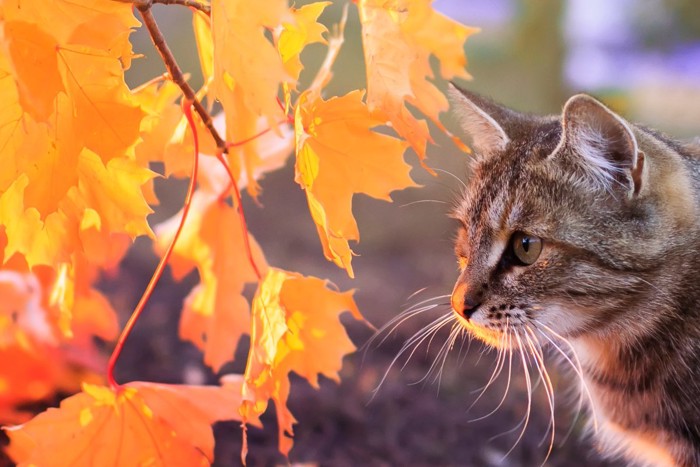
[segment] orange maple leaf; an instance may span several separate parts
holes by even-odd
[[[402,158],[407,145],[399,139],[372,131],[372,128],[382,125],[383,121],[372,115],[362,101],[363,91],[354,91],[344,96],[323,100],[314,90],[302,92],[297,103],[295,118],[296,146],[296,180],[305,190],[312,217],[316,225],[326,258],[343,268],[353,277],[352,254],[348,240],[359,241],[359,231],[352,213],[352,198],[355,193],[363,193],[375,198],[391,201],[390,192],[416,185],[409,175],[410,167]]]
[[[230,378],[223,387],[176,385],[136,382],[124,385],[115,391],[106,387],[84,384],[83,391],[64,400],[59,409],[49,409],[25,424],[4,429],[11,441],[7,451],[20,466],[45,465],[73,467],[106,465],[125,466],[143,465],[166,466],[206,466],[213,462],[214,437],[210,425],[216,421],[241,419],[235,409],[240,402],[241,380],[235,381]]]
[[[174,249],[169,263],[174,277],[180,280],[196,266],[199,273],[201,283],[194,288],[186,299],[180,323],[180,336],[195,343],[204,353],[204,361],[216,371],[226,362],[232,359],[240,336],[250,330],[249,306],[242,294],[245,283],[257,281],[257,277],[248,260],[240,219],[235,209],[221,200],[229,186],[228,174],[220,162],[212,157],[200,156],[198,187],[192,199],[192,206],[188,220]],[[282,138],[271,132],[261,136],[259,143],[262,150],[261,164],[256,167],[253,176],[260,179],[266,172],[280,168],[290,154],[293,141],[293,133],[285,124],[282,128]],[[164,251],[176,232],[183,211],[156,226],[157,240],[156,246],[160,252]],[[254,260],[263,275],[267,266],[263,253],[253,237],[248,235]],[[237,185],[242,188],[248,184],[248,178],[242,173]],[[217,118],[215,124],[222,120]]]
[[[79,377],[87,380],[96,378],[88,373],[78,374],[77,367],[103,367],[104,363],[97,353],[92,337],[96,335],[108,340],[115,337],[117,330],[116,315],[105,298],[84,281],[92,281],[93,276],[83,271],[89,265],[82,263],[78,275],[79,282],[71,288],[75,305],[71,310],[69,325],[70,335],[67,339],[61,325],[65,317],[57,307],[50,305],[49,288],[54,281],[52,269],[40,267],[29,273],[23,266],[18,270],[3,268],[0,272],[0,361],[7,363],[0,366],[0,422],[16,422],[27,416],[13,409],[15,405],[35,402],[47,397],[57,390],[74,392],[78,387],[77,382]]]
[[[415,118],[405,105],[405,101],[414,105],[445,131],[438,118],[439,114],[449,108],[445,96],[426,78],[434,78],[429,61],[431,53],[440,60],[440,75],[447,79],[455,77],[470,78],[465,70],[466,60],[463,49],[464,41],[479,29],[464,26],[433,10],[431,4],[433,0],[358,0],[362,30],[368,89],[367,104],[375,116],[388,119],[398,134],[407,139],[419,156],[422,164],[425,154],[427,141],[432,141],[425,121]]]
[[[364,320],[353,299],[353,291],[340,293],[329,289],[326,281],[316,278],[271,268],[259,287],[253,302],[251,344],[243,388],[243,401],[240,409],[244,422],[255,419],[264,412],[270,399],[275,403],[278,422],[280,452],[287,455],[292,447],[293,425],[296,421],[286,405],[290,389],[289,374],[292,370],[306,379],[317,389],[319,373],[338,382],[343,356],[355,350],[339,320],[339,314],[344,311],[350,311],[355,319]]]
[[[9,0],[0,4],[0,26],[4,47],[0,49],[0,75],[11,79],[0,80],[0,94],[4,104],[0,112],[0,157],[4,163],[0,171],[0,225],[5,227],[8,240],[4,254],[6,261],[15,253],[25,256],[30,267],[70,262],[72,253],[81,250],[81,227],[88,225],[93,226],[106,235],[123,232],[133,236],[151,233],[144,218],[150,212],[144,200],[141,186],[153,175],[133,162],[134,147],[138,142],[141,121],[144,115],[125,83],[123,75],[132,55],[128,37],[132,27],[137,24],[130,5],[104,0],[39,0],[29,3]],[[108,182],[109,188],[102,193],[93,192],[94,183]],[[46,73],[31,72],[38,59],[47,66]]]
[[[181,106],[174,102],[183,94],[175,82],[156,79],[134,90],[134,96],[147,116],[141,121],[141,143],[135,147],[136,161],[145,167],[151,162],[162,162],[164,166],[163,174],[167,177],[188,177],[192,170],[194,143],[193,131],[183,113]],[[216,144],[197,113],[192,114],[197,134],[200,153],[213,155],[216,151]],[[214,121],[217,131],[224,132],[222,115]],[[148,186],[149,204],[157,202],[149,182]]]
[[[248,260],[239,218],[235,209],[223,203],[214,202],[201,213],[201,219],[198,223],[199,229],[189,245],[183,244],[182,249],[178,248],[177,255],[187,254],[198,266],[201,283],[193,289],[186,299],[180,323],[180,337],[193,342],[204,352],[204,362],[217,372],[225,362],[232,360],[241,335],[249,333],[250,327],[249,308],[247,300],[243,297],[243,290],[246,283],[255,282],[257,277]],[[264,271],[266,266],[264,255],[251,235],[250,243],[257,266]]]

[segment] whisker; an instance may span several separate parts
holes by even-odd
[[[527,361],[521,339],[518,332],[514,330],[514,333],[520,354],[527,388],[527,411],[524,419],[523,426],[518,437],[513,445],[501,460],[505,460],[511,452],[512,452],[522,439],[527,428],[531,414],[532,402],[532,386]]]
[[[418,331],[410,338],[405,342],[397,354],[392,360],[378,384],[374,390],[370,402],[376,395],[388,376],[390,371],[405,352],[412,347],[413,348],[402,368],[404,368],[422,342],[432,334],[436,332],[442,327],[454,319],[454,317],[451,312],[450,313],[437,318]]]
[[[448,298],[452,295],[448,294],[444,294],[446,295],[442,295],[436,296],[420,301],[406,309],[405,311],[411,311],[415,309],[432,301],[440,300],[443,299]],[[423,290],[426,290],[424,289],[423,289],[416,292],[409,297],[409,299],[419,293]],[[449,305],[449,303],[445,303],[443,304]]]
[[[445,204],[449,204],[448,202],[439,200],[427,199],[423,199],[425,200],[418,200],[407,203],[400,205],[401,208],[406,207],[412,206],[417,204],[426,203]]]
[[[376,346],[382,345],[386,340],[397,328],[408,320],[418,315],[444,305],[439,303],[429,304],[429,302],[442,299],[450,296],[448,295],[442,295],[424,300],[410,307],[393,318],[384,325],[362,346],[366,357],[366,352],[374,343],[379,336],[384,334],[384,336]]]
[[[460,335],[462,338],[458,355],[458,366],[463,365],[466,359],[470,349],[472,341],[472,336],[463,328],[465,327],[460,326]],[[464,351],[464,345],[467,341],[467,346],[466,351]]]
[[[446,174],[452,177],[458,181],[461,185],[464,190],[467,190],[467,186],[465,182],[460,178],[454,174],[446,170],[437,168],[435,168],[432,170]]]
[[[414,385],[418,384],[427,380],[433,372],[437,366],[439,361],[442,357],[443,353],[446,355],[449,348],[450,340],[455,332],[455,324],[458,324],[453,322],[453,326],[448,337],[440,348],[435,358],[431,364],[425,375],[418,380],[408,384]],[[433,333],[431,339],[428,344],[428,348],[430,346],[433,338],[435,337],[436,333]]]
[[[535,328],[565,360],[571,367],[578,376],[581,381],[581,385],[583,385],[582,376],[579,370],[573,362],[560,346],[555,342],[542,330],[535,326]],[[569,430],[563,438],[567,439],[573,429],[575,420],[577,420],[581,413],[583,404],[584,392],[583,388],[579,386],[579,395],[576,409],[574,419]]]
[[[401,368],[403,370],[409,362],[419,347],[426,339],[430,338],[427,348],[426,353],[429,351],[429,348],[432,341],[437,332],[451,321],[454,320],[454,316],[450,313],[434,321],[421,331],[417,333],[402,346],[397,357],[404,353],[408,348],[413,347],[413,349],[408,356]]]
[[[559,346],[554,345],[555,349],[559,351],[559,352],[571,366],[578,376],[582,387],[585,392],[590,404],[594,431],[596,434],[598,431],[598,424],[597,417],[594,410],[592,410],[594,405],[592,396],[584,377],[581,364],[577,354],[572,344],[565,338],[543,323],[539,323],[540,326],[554,337],[558,338],[562,342],[568,347],[571,352],[574,362]],[[553,344],[553,341],[544,333],[542,329],[539,329],[541,334]]]
[[[497,378],[500,374],[503,367],[505,363],[506,353],[503,345],[498,346],[498,353],[496,361],[496,364],[488,382],[481,388],[474,391],[475,392],[480,391],[476,399],[475,399],[467,410],[467,412],[471,411],[485,393],[486,391]],[[501,345],[506,338],[505,333],[501,336]],[[470,423],[476,421],[483,419],[481,417],[475,419],[469,420]]]
[[[501,341],[498,350],[498,354],[495,367],[488,382],[482,388],[475,391],[481,391],[477,397],[467,410],[467,412],[471,411],[473,408],[493,382],[500,376],[505,365],[506,357],[506,353],[512,357],[509,345],[506,348],[505,341],[509,337],[507,331],[500,336]],[[493,414],[498,408],[498,407],[485,415],[467,421],[470,423],[482,420]],[[509,379],[510,377],[510,365],[513,359],[509,359]],[[511,383],[508,380],[508,385]]]
[[[550,443],[544,460],[542,464],[546,463],[553,449],[554,445],[556,426],[555,422],[554,409],[555,405],[554,400],[554,392],[552,382],[545,365],[542,349],[537,340],[536,336],[530,327],[526,325],[524,327],[526,333],[524,337],[537,362],[536,368],[545,383],[544,387],[550,410],[550,418],[549,425],[540,443],[540,445],[544,442],[550,429],[551,429]]]
[[[456,320],[444,347],[443,345],[444,350],[441,361],[440,367],[434,379],[433,378],[433,383],[437,383],[437,391],[439,391],[441,384],[442,376],[449,352],[453,347],[457,337],[458,337],[462,328],[460,324]],[[436,362],[441,359],[439,353]]]

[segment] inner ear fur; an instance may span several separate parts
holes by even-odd
[[[472,138],[472,146],[478,156],[485,156],[505,149],[510,140],[506,130],[511,111],[475,93],[460,88],[449,82],[447,93],[451,106],[451,113],[455,116],[464,132]]]
[[[562,140],[559,147],[565,147],[575,155],[577,164],[582,167],[594,180],[609,190],[623,188],[631,196],[639,194],[642,185],[644,162],[644,154],[640,151],[631,125],[596,99],[585,94],[579,94],[570,98],[565,105],[562,115]]]

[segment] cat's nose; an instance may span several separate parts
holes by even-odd
[[[482,295],[479,293],[474,293],[472,289],[465,283],[457,283],[453,291],[451,298],[451,305],[454,311],[465,318],[469,319],[481,303],[479,299]]]

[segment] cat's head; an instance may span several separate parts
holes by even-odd
[[[579,94],[567,100],[561,116],[539,117],[518,113],[474,94],[451,87],[452,108],[472,142],[472,168],[463,199],[453,213],[460,224],[455,249],[461,270],[451,298],[453,310],[472,334],[497,347],[514,347],[507,329],[532,334],[547,330],[569,337],[613,332],[626,324],[617,318],[659,298],[658,269],[681,250],[673,233],[694,223],[695,209],[690,181],[680,156],[659,139],[634,126],[590,96]],[[638,320],[653,319],[641,311]],[[637,317],[631,316],[629,326],[634,328]]]

